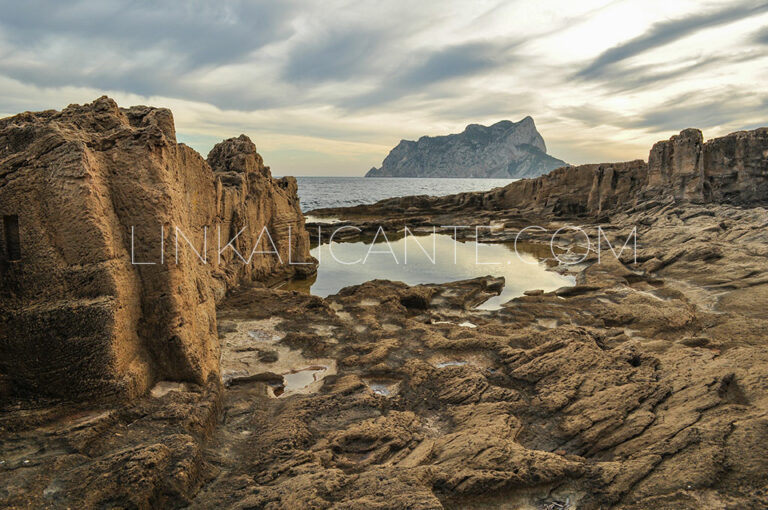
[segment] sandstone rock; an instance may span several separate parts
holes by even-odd
[[[192,149],[176,142],[173,119],[170,110],[140,106],[121,110],[113,100],[103,97],[87,105],[72,105],[62,111],[29,112],[0,120],[0,214],[4,220],[0,239],[0,379],[15,392],[89,398],[130,397],[143,393],[158,379],[203,383],[218,374],[219,351],[214,304],[230,286],[241,280],[291,274],[296,266],[281,265],[274,256],[256,256],[250,265],[241,264],[230,250],[216,258],[216,233],[219,226],[226,237],[236,228],[249,227],[242,244],[254,239],[265,225],[284,258],[292,240],[293,260],[311,262],[294,180],[273,180],[247,137],[225,142],[211,153],[217,173]],[[184,237],[201,253],[206,226],[208,235],[207,264],[199,260]],[[225,182],[231,172],[242,177],[239,185]],[[176,228],[181,232],[177,264],[175,250]]]
[[[499,292],[504,281],[490,277],[413,287],[380,279],[345,289],[327,298],[255,286],[236,288],[216,307],[221,334],[243,333],[243,342],[223,342],[223,360],[258,361],[271,348],[281,356],[226,389],[210,378],[207,386],[162,382],[146,397],[113,407],[36,399],[0,403],[0,506],[12,508],[70,507],[311,508],[681,508],[766,508],[765,475],[768,464],[768,354],[765,349],[768,297],[768,210],[754,203],[764,200],[763,130],[698,144],[695,132],[686,134],[654,154],[653,186],[644,162],[584,166],[517,185],[535,195],[528,199],[516,188],[437,199],[414,197],[380,203],[370,210],[390,212],[398,223],[462,224],[492,221],[512,230],[536,222],[552,232],[574,218],[590,232],[610,213],[609,237],[622,239],[635,226],[642,244],[638,261],[593,256],[571,269],[576,287],[514,299],[497,311],[476,310],[474,305]],[[150,379],[164,371],[145,325],[156,312],[178,328],[199,317],[186,315],[187,298],[204,318],[215,298],[208,288],[273,274],[277,267],[232,268],[230,259],[204,273],[187,249],[180,265],[165,269],[175,288],[125,263],[126,239],[117,226],[130,220],[132,198],[141,191],[150,210],[141,226],[154,221],[155,201],[175,205],[181,195],[167,173],[193,191],[180,219],[190,223],[201,207],[224,222],[247,210],[252,188],[279,204],[283,195],[269,187],[264,166],[244,137],[224,142],[208,156],[212,169],[191,151],[168,141],[168,117],[146,108],[123,110],[128,126],[107,106],[105,115],[26,114],[27,136],[0,126],[6,152],[0,152],[0,213],[4,214],[1,259],[4,263],[0,346],[13,363],[32,371],[35,356],[57,369],[69,362],[88,389],[93,387],[76,356],[108,360],[111,352],[144,354]],[[306,378],[303,391],[281,396],[274,391],[275,380],[308,371],[321,356],[337,369],[320,379]],[[117,320],[136,335],[71,338],[74,333]],[[0,385],[17,385],[26,375],[0,357]],[[41,132],[52,139],[54,158],[42,150],[18,152],[22,140],[37,148]],[[89,268],[78,257],[104,252],[109,245],[113,258]],[[47,348],[59,347],[50,360],[29,346],[36,331]],[[63,136],[80,151],[72,164],[55,142]],[[58,258],[46,265],[28,258],[48,245]],[[151,292],[169,293],[174,315],[155,305]],[[257,206],[253,210],[275,226],[272,208]],[[700,170],[689,171],[697,149],[705,156]],[[221,192],[210,204],[197,189]],[[142,258],[158,246],[142,238]],[[83,232],[77,243],[66,241],[69,230]],[[100,238],[79,224],[102,226]],[[131,312],[126,296],[144,300]],[[113,375],[96,362],[94,374]],[[544,241],[534,230],[526,242]],[[190,295],[185,278],[199,284]],[[35,242],[35,232],[54,241]],[[70,176],[79,170],[88,184]],[[107,135],[97,138],[95,124]]]
[[[546,154],[546,146],[531,117],[527,117],[519,122],[502,121],[490,126],[471,124],[460,134],[433,137],[423,136],[417,141],[402,140],[384,160],[381,168],[371,168],[365,177],[459,177],[504,178],[534,177],[567,164],[562,161]]]
[[[648,162],[648,187],[654,189],[661,188],[665,191],[670,192],[677,199],[689,199],[702,197],[701,160],[701,153],[703,138],[701,131],[694,129],[685,129],[678,135],[671,137],[669,141],[658,142],[651,149]]]
[[[309,254],[309,236],[305,228],[303,215],[300,211],[296,181],[294,177],[272,178],[269,167],[265,166],[252,141],[244,135],[218,143],[210,152],[207,161],[214,172],[217,214],[223,232],[231,239],[238,238],[231,244],[243,258],[248,259],[253,250],[265,253],[254,255],[251,264],[245,264],[233,250],[229,250],[222,255],[226,263],[222,268],[225,274],[224,280],[230,284],[241,280],[258,281],[273,278],[285,278],[286,274],[303,277],[316,271],[316,262]]]

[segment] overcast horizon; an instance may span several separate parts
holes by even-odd
[[[106,93],[124,107],[140,104],[172,108],[179,139],[205,155],[217,141],[244,133],[250,136],[275,175],[360,175],[378,165],[399,140],[461,132],[469,123],[489,124],[532,116],[552,155],[573,164],[646,158],[651,144],[692,126],[703,130],[705,139],[768,124],[768,2],[604,1],[351,2],[258,1],[163,3],[109,0],[0,2],[4,14],[0,20],[0,117],[28,110],[60,109],[71,103],[86,103]]]

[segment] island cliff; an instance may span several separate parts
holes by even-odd
[[[516,123],[507,120],[488,126],[469,124],[462,133],[435,137],[423,136],[417,141],[402,140],[388,155],[380,168],[371,168],[365,177],[453,177],[476,178],[514,178],[533,177],[544,174],[557,167],[566,166],[564,162],[547,154],[544,140],[537,130],[532,118],[528,116]]]

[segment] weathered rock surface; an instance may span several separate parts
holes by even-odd
[[[381,168],[372,168],[365,177],[456,177],[479,178],[517,178],[538,176],[567,164],[547,154],[544,140],[537,130],[531,116],[517,122],[501,121],[488,127],[470,123],[462,133],[435,137],[423,136],[417,141],[402,140],[384,160]]]
[[[315,271],[316,263],[309,255],[309,239],[304,226],[304,218],[299,206],[296,178],[290,177],[272,179],[269,167],[264,166],[262,158],[256,151],[256,147],[246,135],[240,135],[217,144],[209,153],[207,161],[214,173],[216,213],[225,241],[235,239],[222,256],[225,263],[222,268],[226,275],[224,279],[229,286],[236,282],[249,281],[261,281],[293,275],[301,278]]]
[[[260,228],[266,227],[285,261],[291,240],[294,261],[311,261],[293,179],[273,180],[247,137],[222,142],[210,155],[216,172],[193,149],[177,143],[171,111],[141,106],[123,109],[104,96],[90,104],[70,106],[64,110],[26,113],[0,120],[0,215],[4,218],[0,246],[0,384],[7,392],[94,398],[140,395],[159,379],[204,383],[211,377],[218,377],[219,351],[214,303],[236,282],[291,274],[296,266],[279,263],[275,255],[256,255],[250,264],[243,264],[229,248],[217,258],[217,229],[222,229],[222,247],[244,225],[248,231],[235,244],[247,258]],[[200,262],[187,241],[203,254],[205,228],[208,234],[206,263]]]
[[[646,195],[652,196],[660,191],[680,199],[701,202],[755,203],[764,201],[768,195],[768,127],[750,131],[741,131],[703,143],[703,138],[700,130],[688,129],[666,141],[655,144],[650,152],[647,190]]]

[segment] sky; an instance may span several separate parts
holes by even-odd
[[[248,1],[56,0],[0,0],[0,118],[26,110],[60,109],[71,103],[86,103],[106,93],[122,106],[145,104],[173,109],[178,138],[205,155],[217,141],[244,133],[250,136],[275,175],[361,175],[380,162],[400,140],[459,132],[469,123],[488,124],[532,116],[552,155],[573,164],[646,159],[651,145],[688,127],[701,128],[706,139],[768,124],[768,1],[606,0],[525,0]]]

